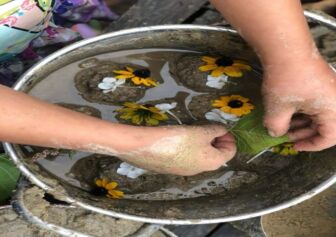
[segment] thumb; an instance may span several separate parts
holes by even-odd
[[[204,130],[209,139],[213,139],[219,137],[221,137],[227,134],[228,133],[227,129],[223,126],[219,125],[203,125],[202,127]]]
[[[266,109],[266,111],[264,117],[264,125],[268,130],[270,136],[274,137],[278,137],[284,135],[288,132],[290,125],[291,119],[294,113],[295,113],[295,109],[293,108],[278,108],[274,109],[274,107],[271,109]],[[280,106],[282,105],[277,105]]]

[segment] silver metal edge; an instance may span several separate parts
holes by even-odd
[[[303,12],[305,13],[304,14],[307,19],[325,26],[334,30],[336,30],[336,19],[333,17],[321,11],[314,10],[310,11],[311,10],[307,10]]]
[[[275,206],[273,207],[251,213],[220,218],[206,219],[191,219],[187,220],[169,219],[157,219],[137,216],[110,211],[95,207],[75,200],[69,197],[66,197],[66,201],[88,210],[103,214],[117,218],[122,218],[135,221],[159,224],[191,225],[198,224],[208,224],[234,221],[247,219],[264,215],[290,207],[300,203],[310,198],[323,191],[335,183],[336,183],[336,174],[307,193],[299,196],[291,200]],[[25,73],[15,85],[13,89],[18,91],[35,72],[37,70],[50,62],[54,59],[66,53],[86,45],[112,37],[149,31],[176,30],[176,29],[193,30],[210,30],[227,32],[238,33],[234,30],[222,27],[191,25],[166,25],[162,26],[158,26],[144,27],[124,30],[103,35],[90,39],[83,40],[79,42],[75,43],[56,52],[47,57],[42,62],[38,63]],[[11,144],[6,142],[4,145],[5,149],[21,171],[30,181],[46,191],[55,191],[54,189],[41,181],[25,167],[16,154]],[[321,16],[315,13],[308,16],[312,19],[319,21],[315,16]],[[321,21],[321,25],[326,23],[325,21]]]

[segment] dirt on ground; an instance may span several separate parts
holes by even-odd
[[[268,237],[336,237],[336,184],[327,190],[313,198],[293,207],[262,217],[262,225]]]
[[[27,189],[24,193],[23,202],[26,208],[32,212],[32,214],[45,222],[71,229],[78,232],[97,237],[109,237],[113,236],[120,237],[125,237],[136,232],[145,223],[131,221],[120,219],[116,219],[111,217],[99,215],[85,210],[65,206],[53,205],[44,199],[44,192],[36,187],[32,187]],[[1,237],[60,237],[61,235],[40,228],[30,224],[20,217],[9,207],[0,209],[0,232]],[[165,235],[160,232],[156,232],[152,237],[164,237]]]

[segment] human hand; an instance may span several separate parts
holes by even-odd
[[[291,63],[279,66],[274,66],[265,67],[265,73],[263,85],[263,90],[265,109],[264,123],[268,130],[271,136],[280,136],[288,133],[289,138],[296,143],[294,148],[300,151],[319,151],[330,147],[336,145],[336,74],[323,59],[319,59],[313,58],[306,61],[300,61],[295,64]],[[303,114],[308,116],[301,116]]]
[[[172,126],[149,128],[138,127],[136,134],[140,134],[135,145],[129,147],[118,155],[118,157],[138,167],[154,171],[160,173],[167,173],[186,176],[194,175],[202,172],[215,170],[224,165],[235,155],[236,149],[234,138],[227,131],[224,127],[216,125],[209,125],[207,126]]]

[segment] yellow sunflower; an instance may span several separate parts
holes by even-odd
[[[239,60],[232,60],[231,58],[225,57],[214,57],[204,56],[200,59],[208,64],[199,67],[199,70],[203,72],[211,71],[211,76],[216,77],[218,77],[224,74],[231,77],[239,77],[243,76],[243,70],[248,70],[248,71],[252,70],[252,68],[244,62]]]
[[[255,108],[253,104],[250,103],[248,98],[243,97],[239,95],[232,95],[228,96],[223,96],[219,98],[220,99],[212,101],[212,106],[218,108],[224,112],[226,113],[233,114],[237,116],[241,116],[249,114],[254,108]]]
[[[272,148],[272,152],[277,153],[284,156],[294,155],[298,155],[299,153],[298,151],[294,149],[294,144],[292,143],[283,143],[283,144],[276,146]]]
[[[124,108],[119,109],[116,111],[120,114],[120,118],[126,120],[131,120],[133,124],[135,124],[139,125],[145,123],[146,125],[150,125],[154,126],[159,124],[160,121],[163,121],[168,120],[168,116],[164,113],[162,112],[154,106],[150,105],[143,105],[130,102],[126,102],[125,104],[124,102]]]
[[[120,199],[123,198],[124,194],[122,191],[116,189],[118,185],[118,183],[116,182],[110,182],[106,179],[102,178],[104,179],[97,179],[95,180],[96,188],[91,192],[95,195],[100,196],[106,196],[110,198],[116,199]]]
[[[130,67],[126,67],[126,69],[124,70],[116,70],[112,71],[116,74],[119,74],[114,78],[121,79],[129,79],[136,85],[143,85],[148,87],[153,86],[155,87],[159,84],[149,76],[151,76],[151,73],[149,69],[142,69],[134,70],[134,69]]]

